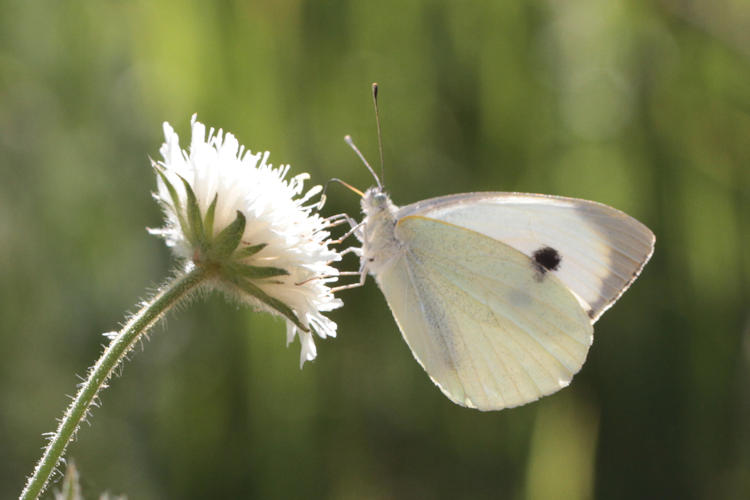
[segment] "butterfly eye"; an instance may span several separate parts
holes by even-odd
[[[376,204],[381,206],[384,205],[387,199],[387,195],[383,193],[376,193],[374,196],[374,200]]]

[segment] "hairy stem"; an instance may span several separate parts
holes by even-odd
[[[131,318],[123,328],[112,338],[110,343],[96,363],[89,369],[87,378],[80,386],[78,393],[66,411],[56,431],[50,440],[20,496],[21,500],[37,499],[44,490],[52,474],[65,451],[67,445],[73,437],[83,419],[88,413],[92,403],[97,397],[101,389],[105,387],[114,370],[118,367],[126,355],[134,345],[161,317],[165,313],[183,299],[206,279],[208,273],[203,267],[197,267],[189,272],[178,276],[167,284]]]

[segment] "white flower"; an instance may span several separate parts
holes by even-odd
[[[157,172],[158,192],[154,195],[163,208],[166,218],[166,227],[151,232],[163,237],[176,256],[185,260],[188,266],[205,266],[213,272],[212,285],[244,303],[285,318],[287,325],[287,345],[299,334],[301,346],[300,366],[317,355],[311,331],[323,338],[336,336],[336,324],[321,313],[342,307],[342,302],[334,297],[328,285],[339,272],[329,264],[340,259],[340,254],[329,247],[328,222],[315,211],[315,204],[305,204],[322,190],[317,185],[303,194],[303,183],[309,176],[304,173],[286,180],[289,165],[274,168],[266,162],[269,152],[254,154],[240,146],[234,135],[210,129],[207,138],[205,127],[194,115],[191,120],[192,138],[189,152],[181,150],[178,136],[168,123],[164,123],[165,142],[159,150],[164,160],[153,165]]]

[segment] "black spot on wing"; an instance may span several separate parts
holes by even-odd
[[[557,250],[549,246],[545,246],[535,251],[532,256],[535,266],[539,272],[543,274],[547,271],[554,271],[560,268],[559,267],[561,262],[561,257]]]

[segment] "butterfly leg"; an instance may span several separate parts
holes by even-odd
[[[366,269],[356,272],[350,272],[353,274],[359,274],[361,279],[357,282],[346,285],[344,285],[337,287],[331,288],[331,293],[336,293],[344,290],[356,288],[364,286],[366,280],[367,274]]]
[[[351,226],[356,225],[356,221],[347,214],[345,213],[341,213],[328,217],[325,219],[328,224],[328,227],[335,227],[348,222]]]
[[[354,234],[359,240],[361,233],[361,228],[364,222],[357,223],[353,219],[349,218],[348,222],[352,228],[342,236],[336,240],[329,241],[329,244],[336,245],[341,243],[349,237]]]
[[[335,245],[340,244],[354,234],[361,242],[362,238],[362,230],[363,222],[358,222],[347,214],[343,213],[334,215],[328,218],[329,227],[335,227],[345,223],[349,223],[350,230],[336,240],[331,240],[328,244]],[[361,269],[358,271],[342,271],[337,276],[347,276],[360,275],[359,282],[332,288],[330,292],[334,293],[341,290],[363,286],[366,279],[366,270]],[[342,256],[352,253],[359,257],[363,254],[361,247],[351,246],[338,253]]]
[[[315,280],[322,279],[336,278],[342,276],[353,276],[362,274],[358,271],[342,271],[335,275],[331,275],[315,276],[294,284],[297,286],[303,285],[307,283]],[[332,291],[336,289],[331,289]]]
[[[352,253],[359,257],[363,256],[362,255],[362,248],[360,247],[349,247],[338,254],[341,256],[343,256],[347,254]]]

